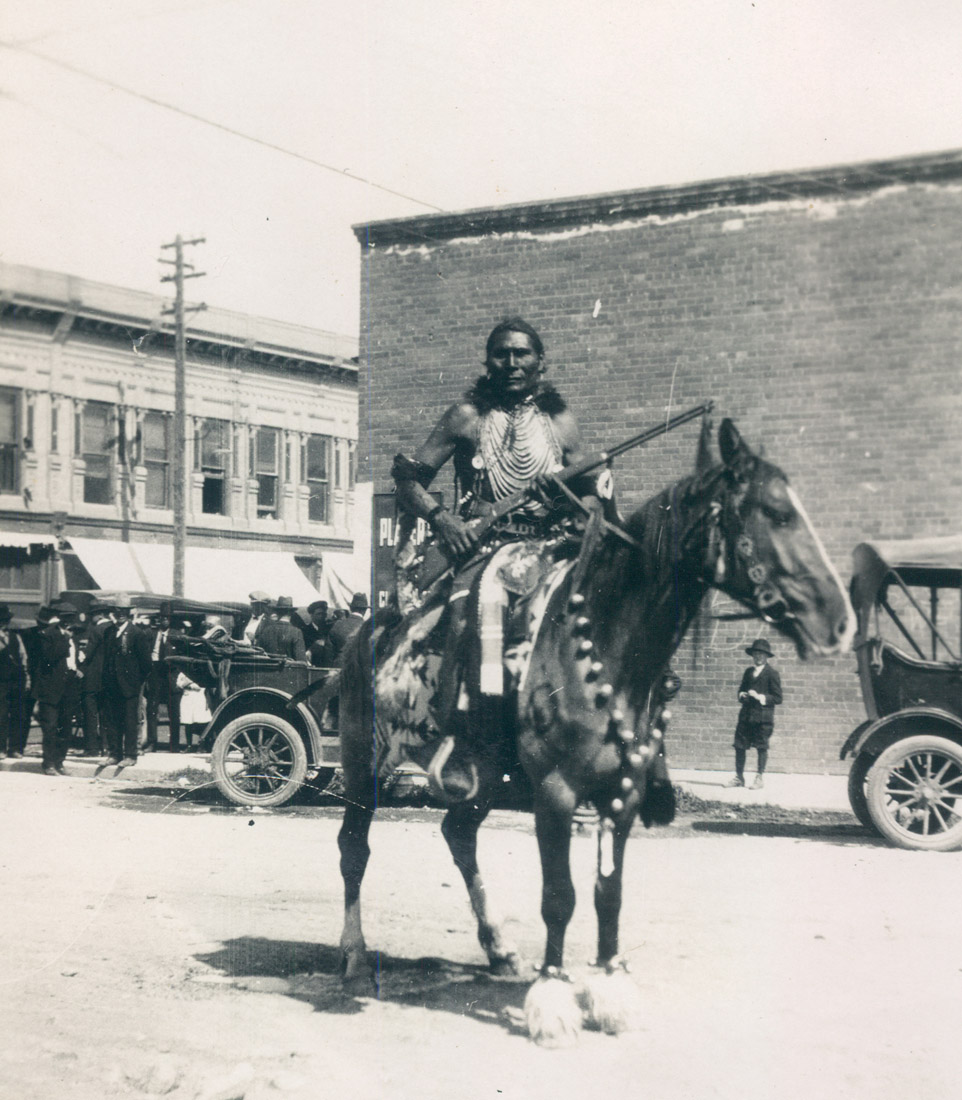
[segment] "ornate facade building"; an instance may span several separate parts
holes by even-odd
[[[172,591],[174,410],[175,367],[173,329],[162,297],[30,268],[0,264],[0,600],[24,615],[65,587]],[[207,599],[245,599],[252,586],[304,601],[319,590],[336,597],[350,584],[357,429],[357,347],[350,338],[218,309],[190,313],[187,330],[186,520],[185,595]]]

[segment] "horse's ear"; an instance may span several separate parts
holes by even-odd
[[[751,451],[744,442],[738,430],[730,419],[726,418],[722,421],[719,432],[719,445],[722,459],[726,467],[737,473],[751,457]]]
[[[696,460],[696,475],[700,476],[706,473],[714,464],[711,445],[712,422],[706,413],[702,418]]]

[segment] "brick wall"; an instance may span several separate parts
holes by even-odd
[[[417,447],[441,411],[480,373],[485,336],[500,317],[518,312],[538,328],[546,344],[550,375],[579,418],[588,451],[601,450],[674,412],[713,397],[717,419],[732,416],[747,440],[786,470],[846,582],[852,548],[862,539],[956,533],[962,516],[962,390],[959,383],[962,335],[962,188],[954,180],[911,182],[850,192],[840,184],[825,197],[708,205],[663,215],[618,220],[617,214],[543,229],[453,234],[451,239],[364,248],[362,343],[369,375],[361,400],[361,436],[369,432],[370,454],[362,454],[361,479],[373,478],[375,492],[390,489],[390,457]],[[737,707],[734,695],[746,658],[743,647],[758,634],[772,636],[786,692],[772,745],[772,770],[840,771],[839,745],[863,716],[853,656],[805,665],[761,623],[720,623],[704,615],[682,647],[676,665],[685,682],[669,733],[673,763],[691,767],[730,768]],[[692,469],[697,433],[695,423],[620,459],[614,471],[623,512]]]

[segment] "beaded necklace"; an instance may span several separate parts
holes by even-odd
[[[530,396],[509,410],[492,408],[480,417],[478,454],[473,461],[473,465],[482,467],[487,474],[494,500],[499,500],[528,485],[538,476],[555,471],[561,467],[563,454],[551,416],[537,407],[534,398]]]

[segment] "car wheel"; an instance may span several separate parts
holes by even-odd
[[[916,735],[896,742],[882,753],[868,775],[866,790],[867,803],[873,822],[884,837],[902,848],[947,851],[962,847],[962,747],[952,740],[934,735]]]
[[[307,755],[301,736],[294,726],[285,720],[269,713],[252,713],[237,718],[228,723],[218,735],[212,750],[211,760],[214,777],[220,791],[231,801],[241,805],[278,806],[290,799],[303,784],[307,770]]]
[[[872,818],[867,801],[866,784],[869,771],[874,764],[877,758],[871,754],[862,752],[852,762],[848,777],[848,797],[853,813],[862,825],[876,832],[878,831]]]

